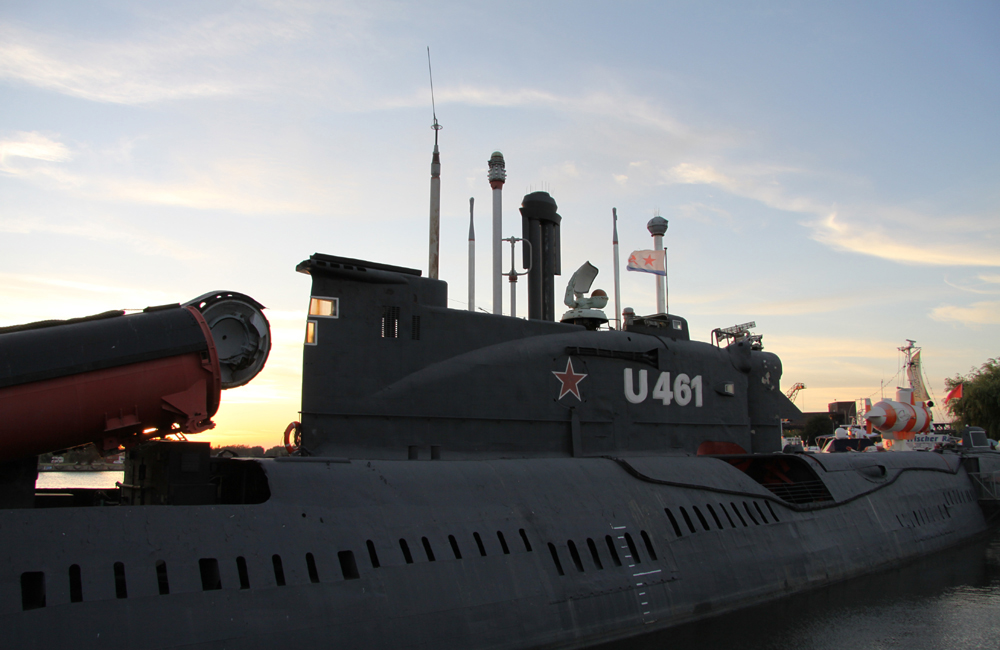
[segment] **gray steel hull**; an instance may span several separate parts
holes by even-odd
[[[0,620],[8,648],[482,648],[581,647],[665,627],[840,580],[942,550],[988,530],[958,455],[909,454],[826,455],[809,460],[834,499],[820,508],[786,503],[725,461],[706,457],[578,458],[460,461],[423,461],[294,459],[264,462],[272,497],[258,505],[138,506],[0,510]],[[885,467],[882,478],[865,471],[876,462]],[[43,575],[43,604],[36,593],[38,573]],[[70,574],[77,567],[75,594]]]

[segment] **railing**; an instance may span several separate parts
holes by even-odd
[[[986,472],[968,473],[974,485],[980,501],[1000,501],[1000,471],[995,471],[991,472]]]

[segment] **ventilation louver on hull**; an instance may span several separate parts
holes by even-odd
[[[834,501],[827,487],[810,466],[799,458],[792,456],[758,457],[746,456],[744,457],[727,457],[723,459],[769,490],[778,497],[792,504],[804,504]]]

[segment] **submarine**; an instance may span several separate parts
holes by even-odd
[[[247,383],[266,362],[270,336],[262,305],[242,293],[214,292],[185,305],[0,329],[0,624],[11,648],[191,649],[340,648],[471,649],[584,648],[730,612],[944,551],[993,530],[981,480],[1000,471],[1000,456],[970,437],[957,451],[817,454],[781,450],[781,421],[799,412],[780,390],[781,360],[745,330],[733,331],[710,342],[694,340],[683,317],[667,313],[627,317],[620,330],[594,327],[595,302],[578,301],[567,322],[556,322],[554,276],[560,274],[559,213],[551,195],[535,191],[521,205],[523,231],[540,263],[531,264],[528,319],[448,308],[448,284],[408,268],[316,252],[295,267],[312,280],[304,336],[301,416],[285,430],[290,456],[271,459],[210,457],[208,444],[183,438],[209,427],[223,388]],[[39,490],[34,485],[38,453],[89,442],[104,450],[126,449],[125,476],[114,490]]]

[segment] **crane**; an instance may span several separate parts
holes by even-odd
[[[787,391],[786,396],[787,398],[794,403],[795,400],[799,391],[806,388],[805,383],[797,382]]]

